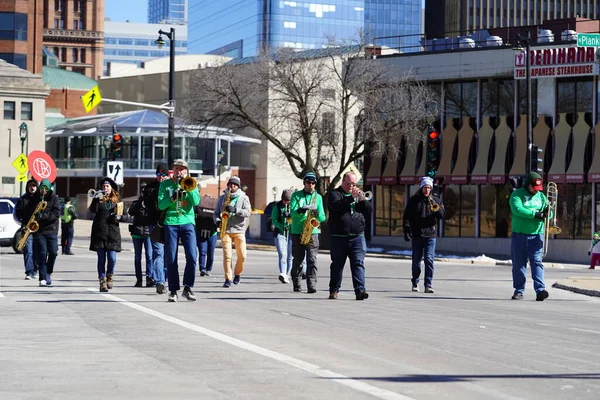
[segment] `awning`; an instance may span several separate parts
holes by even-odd
[[[371,164],[369,169],[366,175],[365,183],[369,185],[377,185],[381,184],[382,169],[383,157],[382,155],[374,155],[371,159]]]
[[[451,176],[451,166],[454,144],[457,138],[458,133],[454,125],[454,119],[450,117],[446,119],[445,126],[441,134],[442,152],[437,172],[437,175],[445,178]],[[447,182],[445,179],[445,183]]]
[[[470,117],[465,115],[462,119],[462,125],[456,136],[456,140],[458,140],[458,153],[454,167],[450,175],[445,175],[445,183],[466,184],[468,181],[467,177],[468,173],[469,153],[474,134],[474,132],[470,125]]]
[[[423,170],[426,163],[426,140],[425,140],[427,133],[423,133],[422,140],[413,145],[407,145],[405,151],[405,158],[404,165],[400,173],[399,178],[400,184],[414,184],[420,181],[421,170]],[[420,146],[422,149],[421,159],[420,165],[417,165],[417,153]]]
[[[520,115],[520,121],[518,125],[515,130],[515,138],[516,142],[515,149],[515,155],[512,167],[510,171],[509,175],[514,176],[520,176],[525,175],[526,171],[527,140],[527,130],[526,115]],[[563,165],[564,168],[564,162]]]
[[[554,130],[554,141],[555,145],[554,150],[554,156],[547,178],[548,182],[562,183],[566,183],[566,157],[567,149],[571,128],[567,121],[566,113],[561,113],[559,116],[559,121]]]
[[[385,185],[396,185],[398,182],[398,174],[397,170],[398,164],[398,159],[402,135],[398,135],[390,140],[390,144],[388,146],[387,157],[387,161],[386,165],[382,174],[382,183]]]
[[[573,151],[570,165],[566,173],[566,183],[584,183],[584,169],[585,151],[587,140],[590,130],[590,128],[585,121],[585,113],[583,112],[577,113],[578,119],[572,130],[573,134]]]
[[[508,145],[512,132],[507,123],[507,118],[513,118],[511,117],[501,116],[498,127],[494,130],[495,140],[495,151],[493,163],[488,174],[488,182],[492,184],[505,184],[506,182],[505,164],[506,160],[506,153]]]
[[[494,131],[490,125],[490,116],[484,116],[482,120],[482,124],[478,132],[478,149],[476,162],[471,174],[471,183],[476,184],[484,184],[488,183],[488,177],[487,173],[489,149],[491,144],[494,133]]]

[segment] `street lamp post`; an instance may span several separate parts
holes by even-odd
[[[531,35],[529,29],[526,35],[517,34],[517,46],[513,49],[516,51],[521,52],[525,49],[526,89],[526,118],[527,140],[526,169],[527,174],[531,173],[532,161],[532,157],[537,157],[537,154],[533,155],[532,152],[533,141],[532,122],[532,111],[531,88],[530,58]],[[523,48],[523,44],[525,44],[525,48]]]
[[[217,196],[218,198],[221,194],[220,188],[221,176],[220,178],[222,161],[225,154],[225,153],[220,147],[217,153],[217,172],[218,186],[218,190]]]
[[[160,50],[167,42],[162,37],[164,34],[170,41],[170,58],[169,81],[169,101],[168,124],[168,163],[170,168],[172,167],[174,159],[174,144],[175,122],[174,118],[175,116],[175,101],[174,97],[175,83],[175,29],[171,27],[169,33],[162,30],[158,30],[159,38],[154,42]]]
[[[105,152],[105,160],[103,168],[104,172],[103,173],[104,176],[108,176],[108,163],[110,160],[110,155],[111,137],[109,136],[105,136],[103,141]]]
[[[272,193],[274,197],[274,200],[272,201],[276,201],[277,197],[278,190],[277,186],[274,186],[272,189]]]
[[[19,135],[21,143],[21,154],[25,153],[24,152],[25,142],[27,140],[28,132],[28,128],[27,123],[23,122],[22,123],[19,127]],[[23,193],[23,182],[20,182],[20,195],[24,194]]]

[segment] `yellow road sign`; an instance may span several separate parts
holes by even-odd
[[[13,162],[12,164],[14,168],[18,171],[20,175],[23,175],[28,170],[27,157],[25,154],[21,153]]]
[[[90,112],[94,108],[102,101],[102,98],[98,86],[96,86],[88,92],[82,96],[82,102],[86,112]]]
[[[17,177],[17,181],[20,182],[27,182],[28,179],[26,174],[19,174]]]

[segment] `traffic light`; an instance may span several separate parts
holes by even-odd
[[[434,128],[430,128],[428,134],[427,141],[426,172],[429,177],[433,177],[436,175],[439,164],[440,154],[440,139],[438,131]]]
[[[120,158],[122,155],[122,136],[117,131],[116,126],[113,126],[112,144],[111,146],[113,157],[113,159]]]
[[[540,158],[540,154],[543,150],[537,146],[533,144],[531,151],[530,158],[531,166],[530,164],[531,170],[532,172],[536,172],[540,174],[543,172],[543,160],[544,159]]]

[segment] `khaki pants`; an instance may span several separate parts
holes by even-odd
[[[231,281],[232,279],[232,243],[235,245],[236,255],[235,275],[241,275],[243,271],[247,255],[246,248],[246,242],[245,233],[226,233],[222,239],[223,257],[223,264],[225,275],[225,279]]]

